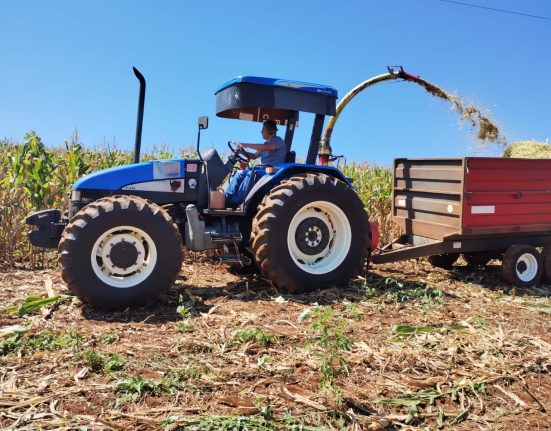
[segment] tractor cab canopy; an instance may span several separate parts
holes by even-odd
[[[220,117],[260,122],[268,120],[274,120],[279,124],[287,126],[285,138],[287,151],[290,151],[294,129],[298,119],[299,111],[312,113],[316,115],[307,159],[307,163],[314,163],[321,134],[325,115],[335,116],[336,108],[337,90],[329,86],[304,82],[272,78],[249,76],[240,76],[221,85],[216,91],[216,115]]]
[[[220,117],[261,122],[268,120],[273,120],[283,125],[287,124],[290,113],[302,111],[325,115],[334,115],[336,108],[337,90],[328,86],[311,83],[279,79],[250,76],[240,76],[225,83],[216,90],[216,115]]]

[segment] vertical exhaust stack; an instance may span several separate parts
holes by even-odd
[[[134,163],[139,163],[140,159],[141,142],[144,108],[145,93],[146,87],[146,82],[144,77],[134,66],[133,69],[134,73],[140,83],[140,87],[138,107],[137,121],[135,141]]]

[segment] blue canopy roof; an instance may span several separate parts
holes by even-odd
[[[267,120],[273,120],[280,124],[285,125],[292,118],[298,121],[299,112],[307,112],[322,115],[335,115],[336,109],[337,90],[329,86],[305,82],[264,77],[246,76],[240,76],[229,81],[218,87],[215,93],[216,97],[216,115],[221,117],[260,122]]]
[[[330,86],[319,84],[305,82],[292,80],[274,78],[251,76],[239,76],[223,84],[216,89],[215,94],[237,83],[242,83],[244,82],[261,85],[292,88],[296,90],[334,96],[335,97],[339,97],[336,89]]]

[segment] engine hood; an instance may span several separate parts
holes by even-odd
[[[75,182],[73,186],[74,190],[98,189],[105,190],[119,190],[128,185],[152,181],[176,179],[186,177],[186,171],[195,173],[198,169],[199,160],[173,159],[167,160],[151,161],[105,169],[86,175]]]

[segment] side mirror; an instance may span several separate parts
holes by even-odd
[[[198,118],[198,124],[199,130],[207,129],[208,127],[208,116],[202,116]]]

